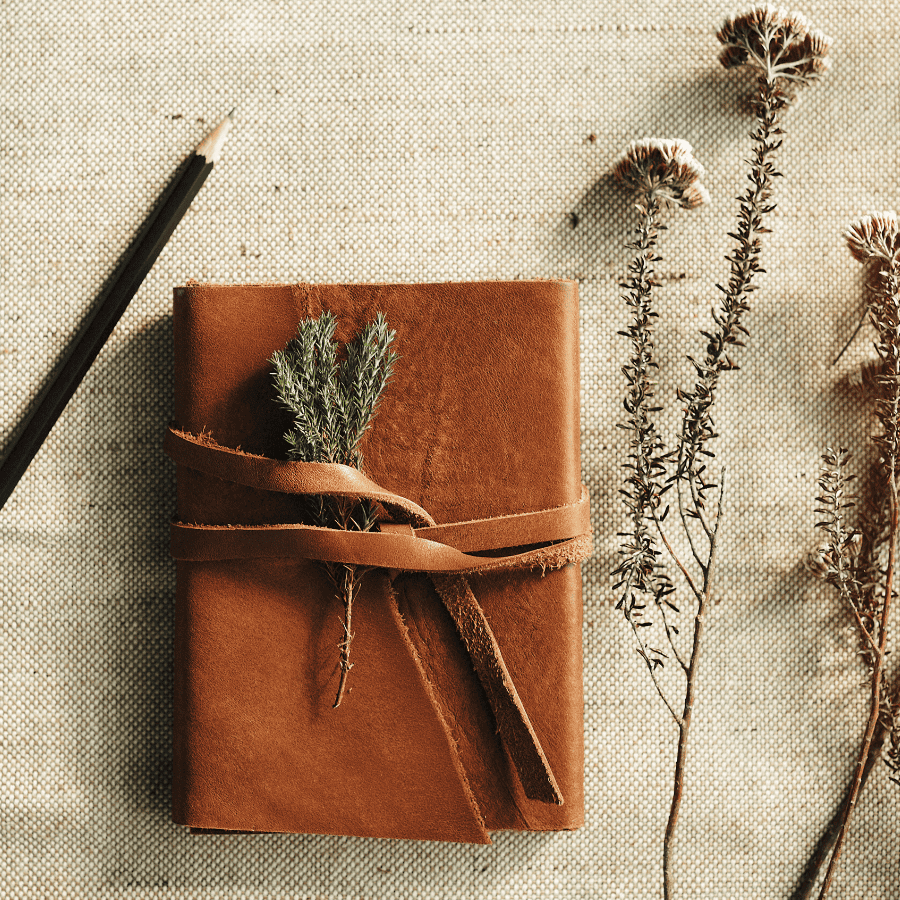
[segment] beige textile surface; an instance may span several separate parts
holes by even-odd
[[[624,510],[617,496],[625,434],[613,426],[621,415],[624,310],[619,297],[633,212],[607,171],[628,140],[641,136],[685,137],[706,167],[712,205],[671,218],[660,249],[662,391],[669,413],[716,294],[748,151],[747,77],[718,67],[714,29],[730,8],[717,3],[622,0],[292,3],[275,0],[66,4],[22,0],[2,6],[4,68],[0,80],[1,437],[4,446],[164,182],[205,132],[236,104],[236,125],[217,167],[2,514],[0,679],[0,897],[356,898],[659,898],[662,845],[676,734],[649,682],[609,587]],[[424,281],[576,277],[582,304],[584,478],[591,490],[598,552],[585,567],[587,827],[571,835],[498,835],[492,848],[307,836],[191,836],[169,821],[173,567],[167,553],[168,519],[174,507],[174,468],[160,451],[172,395],[171,288],[189,278],[218,281]],[[853,328],[860,300],[859,274],[838,233],[854,216],[898,204],[897,10],[887,3],[815,1],[800,8],[835,40],[832,71],[788,114],[777,201],[741,372],[727,377],[717,418],[730,484],[716,604],[708,632],[680,832],[679,897],[787,898],[848,777],[868,706],[853,634],[831,591],[807,573],[819,452],[830,443],[863,448],[872,423],[841,382],[872,350],[867,329],[834,369],[828,363]],[[832,896],[843,899],[899,896],[900,791],[879,767],[865,790]]]

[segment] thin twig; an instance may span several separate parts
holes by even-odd
[[[690,573],[673,548],[666,535],[662,527],[662,524],[654,509],[653,515],[657,528],[658,533],[671,558],[676,564],[682,573],[688,585],[698,600],[702,600],[703,593],[696,585]]]
[[[664,840],[663,866],[664,872],[664,900],[674,900],[674,884],[673,865],[676,829],[680,811],[687,758],[688,741],[697,687],[697,675],[702,647],[702,639],[707,609],[711,595],[713,573],[717,555],[719,530],[722,518],[725,483],[725,472],[723,468],[719,489],[719,496],[717,514],[711,538],[710,550],[702,594],[699,600],[697,612],[694,619],[694,632],[687,676],[687,684],[683,711],[679,728],[679,738],[673,785],[673,792]]]
[[[352,625],[352,607],[356,585],[355,570],[353,566],[345,566],[345,571],[342,588],[342,598],[345,612],[342,624],[344,635],[340,643],[340,667],[341,673],[333,708],[339,708],[344,693],[347,676],[353,665],[349,662],[350,647],[353,636],[351,629]]]
[[[707,539],[712,539],[712,531],[703,513],[703,501],[702,496],[697,488],[695,475],[691,473],[688,478],[688,482],[691,490],[694,517],[699,521],[706,535]]]
[[[887,625],[891,603],[895,558],[898,518],[896,486],[892,484],[891,495],[891,506],[890,543],[884,602],[880,619],[879,643],[871,681],[872,689],[870,712],[854,775],[843,812],[841,825],[819,895],[819,900],[824,900],[831,884],[849,827],[850,822],[863,781],[863,773],[866,767],[881,713],[881,694],[887,634]]]
[[[688,522],[688,518],[685,511],[682,484],[682,479],[676,481],[676,492],[678,500],[679,513],[681,518],[684,532],[686,536],[693,555],[698,565],[702,567],[703,562],[696,548],[694,538]]]
[[[631,613],[626,612],[626,618],[632,628],[635,637],[639,645],[639,654],[644,660],[648,668],[649,673],[654,686],[662,701],[670,713],[677,726],[682,728],[682,719],[670,703],[662,689],[656,674],[652,659],[649,655],[647,646],[641,637],[638,630],[639,626],[633,621]]]
[[[858,629],[872,651],[875,655],[879,652],[879,648],[870,632],[863,621],[856,606],[850,601],[850,606],[856,621]]]
[[[682,657],[671,635],[671,627],[668,621],[666,612],[661,603],[657,603],[664,626],[666,635],[674,656],[686,673],[689,667]]]

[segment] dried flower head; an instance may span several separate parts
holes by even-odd
[[[717,38],[725,46],[720,54],[720,61],[726,68],[748,65],[757,70],[771,83],[780,78],[800,84],[807,84],[821,77],[829,67],[827,55],[833,39],[812,27],[804,15],[765,3],[741,14],[729,17],[717,32]]]
[[[680,139],[647,138],[632,142],[616,161],[613,167],[613,173],[617,180],[633,187],[637,192],[640,200],[651,198],[664,203],[691,209],[709,201],[708,192],[699,180],[704,174],[703,166],[695,159],[690,143]]]
[[[891,263],[897,262],[900,257],[900,223],[895,211],[881,211],[865,215],[851,224],[844,233],[850,251],[857,260],[864,262],[874,258]]]

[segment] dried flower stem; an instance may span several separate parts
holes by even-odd
[[[657,191],[650,187],[637,206],[642,215],[636,239],[630,246],[636,253],[629,266],[630,278],[622,285],[628,292],[625,299],[632,312],[632,322],[622,334],[632,341],[632,357],[623,370],[627,380],[625,407],[629,417],[621,427],[632,433],[624,495],[632,523],[622,553],[625,558],[616,570],[623,591],[618,604],[630,625],[654,686],[679,730],[673,789],[663,846],[663,876],[665,897],[670,898],[674,891],[674,855],[677,827],[683,794],[689,737],[695,700],[704,626],[712,585],[719,515],[707,532],[710,550],[705,560],[701,559],[688,529],[687,533],[703,578],[698,582],[678,555],[665,533],[659,509],[662,495],[678,478],[677,473],[665,483],[667,455],[653,419],[660,408],[652,404],[656,385],[651,373],[658,367],[654,358],[652,291],[656,284],[652,268],[659,229],[659,203]],[[678,629],[669,623],[665,608],[679,612],[668,596],[675,590],[659,561],[660,552],[655,545],[657,536],[681,572],[697,601],[690,655],[685,660],[675,642]],[[665,694],[657,674],[669,654],[645,643],[640,630],[653,624],[645,618],[646,603],[641,602],[642,596],[649,596],[660,616],[669,650],[686,676],[686,687],[680,710]],[[666,197],[672,197],[672,185],[663,183]],[[719,513],[724,492],[719,492]],[[638,152],[636,166],[642,161]]]
[[[701,333],[706,342],[706,351],[699,359],[689,358],[695,372],[694,388],[676,392],[684,408],[677,449],[667,453],[654,423],[656,412],[652,326],[657,315],[652,306],[653,272],[660,203],[689,207],[699,205],[707,194],[697,180],[702,171],[684,142],[652,140],[633,144],[616,165],[616,175],[637,188],[642,221],[630,246],[635,252],[624,298],[631,311],[631,324],[622,334],[631,340],[632,356],[623,370],[627,380],[624,429],[632,434],[623,493],[630,520],[614,587],[622,590],[617,606],[623,610],[655,687],[679,730],[672,796],[663,847],[664,900],[673,900],[675,888],[674,867],[676,839],[706,620],[711,599],[725,495],[724,469],[717,485],[707,478],[707,464],[714,456],[709,444],[716,436],[712,415],[721,373],[739,369],[732,355],[747,333],[743,323],[757,274],[763,272],[759,262],[765,217],[775,208],[772,199],[774,180],[779,175],[771,160],[781,144],[780,115],[790,102],[783,83],[792,79],[805,83],[824,70],[824,63],[797,49],[797,41],[813,41],[802,17],[779,18],[781,12],[767,7],[727,22],[719,36],[726,45],[722,63],[732,66],[760,58],[766,63],[759,67],[748,187],[740,197],[734,248],[725,256],[731,268],[727,286],[717,285],[723,298],[712,310],[713,327]],[[675,589],[662,564],[657,539],[678,568],[695,601],[689,654],[680,652],[675,638],[679,633],[666,611],[681,612],[669,599]],[[663,494],[674,485],[682,528],[694,560],[682,560],[665,532]],[[672,655],[686,678],[683,698],[679,704],[666,695],[657,672]],[[668,651],[650,645],[641,632],[653,624],[646,615],[649,603],[658,612]],[[717,498],[715,514],[711,516],[706,503],[711,491]]]
[[[711,535],[710,527],[703,516],[703,493],[712,487],[704,479],[703,444],[716,436],[710,413],[715,398],[720,373],[738,368],[730,354],[732,348],[743,346],[742,338],[747,332],[741,321],[745,313],[749,311],[749,294],[755,290],[754,277],[760,271],[761,235],[771,230],[763,226],[763,217],[772,211],[773,179],[779,175],[770,159],[781,145],[778,117],[786,104],[784,96],[773,82],[761,77],[758,83],[758,95],[754,107],[758,124],[751,135],[753,143],[749,186],[741,197],[736,232],[730,233],[738,245],[726,256],[732,270],[727,286],[717,285],[723,296],[720,310],[713,310],[715,329],[701,333],[709,340],[703,362],[691,359],[697,376],[696,384],[691,392],[679,392],[679,398],[687,404],[682,427],[677,468],[678,477],[687,479],[698,520],[707,536]]]
[[[871,701],[870,712],[850,789],[842,816],[842,822],[819,895],[819,900],[823,900],[830,888],[860,790],[882,709],[882,691],[888,620],[891,603],[898,519],[895,487],[891,494],[891,537],[888,566],[885,585],[885,594],[879,626],[880,633],[874,668],[871,679]]]
[[[664,483],[665,466],[671,457],[665,452],[651,419],[658,408],[649,404],[652,393],[648,372],[653,365],[649,302],[652,280],[644,271],[644,259],[652,259],[654,214],[648,201],[644,224],[638,229],[637,255],[627,287],[634,321],[626,335],[632,339],[633,358],[626,372],[630,385],[625,407],[631,416],[625,427],[633,433],[626,498],[633,522],[624,551],[626,559],[616,572],[624,577],[625,591],[619,604],[633,629],[653,683],[674,720],[679,732],[672,796],[663,845],[664,898],[672,900],[675,890],[674,866],[677,828],[683,794],[690,734],[706,620],[711,596],[724,497],[724,472],[718,486],[706,478],[707,462],[713,455],[707,444],[716,437],[711,415],[721,372],[738,369],[731,355],[747,332],[742,322],[760,265],[761,235],[769,230],[763,224],[764,216],[774,208],[771,199],[775,169],[770,159],[780,145],[778,117],[787,102],[774,83],[760,76],[748,190],[740,197],[737,228],[732,235],[737,245],[727,256],[731,272],[727,287],[718,286],[724,295],[720,306],[712,311],[714,327],[701,333],[708,343],[702,360],[690,359],[697,377],[693,389],[677,393],[685,405],[674,472]],[[667,598],[675,589],[662,571],[647,522],[650,517],[666,550],[682,574],[697,603],[692,622],[691,650],[685,659],[678,650],[666,614],[666,606],[679,612]],[[668,654],[648,646],[641,637],[645,604],[637,602],[636,593],[649,594],[660,613],[668,644],[685,676],[685,691],[680,711],[664,694],[656,671]],[[680,518],[699,574],[694,576],[666,536],[659,508],[663,492],[675,485]],[[717,488],[718,498],[716,515],[711,520],[706,511],[706,494]],[[699,534],[690,524],[699,523]]]
[[[722,519],[722,503],[724,495],[725,477],[724,469],[720,479],[719,499],[717,513],[711,534],[708,562],[703,568],[703,587],[701,592],[697,592],[686,570],[683,571],[698,600],[697,611],[694,618],[692,646],[688,664],[681,663],[686,672],[686,692],[681,716],[676,718],[679,730],[679,737],[673,786],[673,792],[664,839],[664,897],[668,900],[674,896],[674,884],[673,865],[676,829],[680,811],[687,758],[688,741],[696,693],[697,673],[701,654],[703,634],[712,587],[712,578],[716,558],[718,530]],[[681,568],[682,564],[664,536],[660,523],[661,536],[671,556]]]
[[[658,367],[654,357],[653,323],[657,315],[652,305],[652,290],[657,285],[652,268],[660,229],[659,218],[661,203],[655,192],[651,190],[638,206],[643,218],[636,230],[637,239],[629,245],[636,252],[629,266],[630,277],[622,286],[628,290],[625,300],[632,312],[632,320],[627,331],[619,332],[632,341],[632,357],[623,371],[628,382],[624,404],[629,416],[623,428],[632,432],[631,449],[625,468],[631,472],[626,478],[625,501],[631,520],[628,542],[621,552],[627,557],[615,572],[624,576],[624,588],[619,604],[633,632],[640,654],[646,663],[654,687],[676,722],[680,722],[680,717],[663,691],[656,673],[657,666],[661,666],[660,652],[646,645],[641,634],[644,604],[637,602],[637,596],[650,593],[656,601],[662,601],[674,589],[659,562],[654,536],[654,514],[663,490],[662,477],[665,473],[663,445],[652,416],[660,409],[652,404],[656,385],[651,373]],[[675,650],[667,620],[665,625],[670,647]],[[680,664],[685,665],[676,652]]]
[[[876,381],[880,389],[874,410],[883,430],[874,439],[880,451],[888,518],[888,556],[880,605],[874,595],[875,585],[864,586],[856,575],[858,567],[853,547],[839,529],[835,497],[825,490],[821,498],[830,517],[822,526],[829,537],[829,544],[823,552],[827,579],[836,585],[853,610],[863,646],[863,655],[870,669],[870,709],[854,772],[840,816],[840,824],[819,894],[819,900],[825,898],[832,884],[859,794],[887,732],[897,733],[897,697],[891,697],[885,683],[885,663],[889,621],[892,602],[899,518],[897,480],[900,451],[900,251],[900,227],[894,214],[876,214],[857,223],[847,234],[851,250],[859,259],[878,259],[882,284],[869,304],[869,315],[877,333],[876,348],[884,369]],[[847,453],[837,459],[828,450],[824,456],[825,468],[820,484],[825,488],[837,478]]]
[[[679,740],[672,801],[664,841],[664,897],[669,900],[674,897],[673,861],[676,829],[679,814],[704,628],[710,599],[725,487],[724,470],[719,480],[717,514],[711,523],[705,514],[705,493],[717,487],[705,478],[706,460],[712,455],[705,444],[716,436],[711,416],[720,373],[739,368],[730,355],[732,347],[744,346],[741,338],[748,332],[740,320],[749,309],[749,295],[755,288],[752,282],[760,268],[761,234],[770,231],[763,226],[763,216],[774,209],[771,200],[775,170],[770,159],[782,142],[773,138],[782,132],[776,123],[785,101],[773,82],[760,77],[758,101],[756,105],[757,125],[751,136],[754,144],[751,162],[750,185],[740,200],[737,231],[731,235],[738,244],[727,257],[732,272],[726,289],[720,286],[724,297],[720,311],[713,311],[714,329],[701,333],[709,341],[703,363],[692,360],[698,380],[691,392],[678,392],[679,399],[686,402],[675,474],[679,511],[692,553],[702,573],[702,589],[698,590],[692,580],[688,580],[697,600],[691,651],[687,661],[684,708],[678,724]],[[708,543],[708,552],[704,561],[688,520],[697,520]],[[685,574],[686,568],[666,540],[667,550]],[[691,499],[687,503],[682,486],[686,480]]]

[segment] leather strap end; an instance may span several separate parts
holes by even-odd
[[[462,639],[469,653],[494,715],[498,730],[515,768],[526,797],[549,804],[562,805],[564,800],[538,737],[519,696],[489,624],[465,577],[458,575],[435,575],[430,576],[440,597],[453,618]]]

